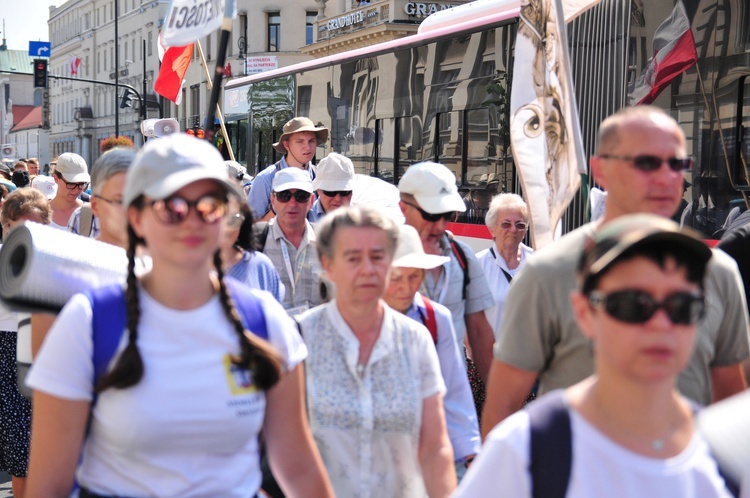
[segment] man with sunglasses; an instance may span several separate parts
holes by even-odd
[[[356,177],[352,160],[340,154],[333,152],[320,161],[317,167],[317,174],[313,182],[313,187],[318,197],[308,215],[308,220],[313,223],[319,221],[327,214],[340,207],[350,206]]]
[[[68,222],[75,211],[85,203],[80,196],[84,194],[89,185],[90,179],[86,162],[80,155],[70,152],[59,155],[52,175],[57,185],[57,194],[50,202],[53,212],[51,226],[62,230],[68,230]]]
[[[317,147],[327,141],[329,133],[327,127],[320,125],[315,125],[308,117],[295,117],[284,125],[282,134],[277,142],[273,144],[274,149],[284,155],[280,161],[267,167],[256,175],[248,194],[248,204],[256,221],[257,222],[270,220],[274,215],[271,206],[272,183],[276,174],[289,167],[301,169],[307,172],[311,180],[315,178],[316,174],[315,168],[311,162],[315,155]]]
[[[315,234],[311,225],[306,219],[313,202],[312,198],[313,186],[308,172],[299,168],[284,168],[275,174],[272,185],[271,205],[276,215],[268,223],[268,231],[262,251],[268,256],[279,271],[279,275],[286,291],[282,304],[290,315],[296,315],[309,308],[322,303],[319,284],[322,270],[315,245]]]
[[[674,213],[682,197],[683,173],[691,168],[684,133],[676,121],[659,108],[649,106],[626,107],[605,120],[600,127],[596,155],[590,160],[593,177],[608,192],[603,219],[580,228],[536,252],[511,286],[497,339],[482,423],[482,433],[486,436],[493,426],[519,409],[537,379],[540,394],[577,383],[592,373],[594,368],[591,344],[576,324],[569,301],[570,294],[576,287],[576,266],[586,240],[594,234],[599,225],[625,215],[644,213],[670,218]],[[736,264],[725,254],[715,250],[708,268],[705,288],[708,307],[705,318],[701,321],[695,351],[688,365],[678,378],[678,387],[682,394],[704,406],[742,390],[747,386],[740,364],[750,356],[750,342],[744,293]]]
[[[472,249],[467,245],[453,238],[446,229],[448,222],[454,220],[457,212],[464,212],[466,208],[456,186],[456,176],[446,166],[432,162],[425,162],[409,166],[398,184],[401,200],[399,205],[407,223],[419,232],[425,253],[446,256],[451,259],[445,264],[427,272],[423,286],[429,298],[445,306],[451,311],[458,345],[462,345],[467,337],[480,377],[486,381],[492,359],[493,332],[484,312],[494,305],[494,298],[484,273]]]

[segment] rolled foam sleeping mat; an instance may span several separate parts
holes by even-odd
[[[0,250],[0,298],[8,308],[17,311],[45,311],[58,312],[73,294],[112,283],[124,283],[127,271],[127,258],[124,249],[86,237],[32,222],[25,222],[11,230],[7,235]]]

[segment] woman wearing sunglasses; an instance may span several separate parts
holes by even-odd
[[[499,329],[507,293],[513,277],[520,271],[528,256],[532,253],[533,249],[522,242],[527,232],[529,217],[528,208],[522,197],[516,194],[502,193],[492,199],[484,221],[492,234],[493,246],[478,253],[477,257],[486,275],[495,299],[495,305],[485,311],[489,323],[495,333]]]
[[[697,325],[706,311],[702,280],[712,252],[701,240],[667,219],[650,215],[623,216],[601,227],[584,248],[578,271],[579,289],[571,297],[575,317],[583,333],[591,340],[596,364],[595,375],[563,391],[549,392],[494,428],[455,496],[540,496],[599,497],[614,494],[620,497],[671,496],[703,498],[731,496],[703,437],[695,431],[694,406],[678,393],[675,382],[680,371],[687,365],[696,339]],[[570,440],[559,437],[566,432]],[[543,431],[551,428],[552,437]]]
[[[92,337],[96,309],[86,295],[75,295],[60,313],[37,358],[28,383],[36,390],[28,496],[69,496],[75,480],[81,497],[119,496],[190,497],[194,496],[253,497],[261,484],[257,441],[262,430],[266,439],[270,463],[289,496],[333,496],[304,416],[300,362],[306,357],[306,349],[292,323],[272,296],[242,289],[237,281],[225,281],[218,249],[223,232],[228,197],[242,194],[229,179],[220,154],[206,142],[179,134],[148,142],[136,157],[127,177],[123,202],[128,211],[128,278],[122,299],[126,301],[126,322],[118,348],[105,374],[95,382]],[[145,245],[153,260],[152,270],[137,278],[134,272],[134,255],[139,245]],[[239,291],[243,291],[242,310],[254,303],[256,312],[239,314],[233,302]],[[252,320],[257,324],[252,332],[243,324]]]

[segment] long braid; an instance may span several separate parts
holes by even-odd
[[[280,378],[282,362],[279,355],[270,343],[246,330],[234,305],[233,300],[225,285],[221,258],[218,250],[214,256],[214,264],[219,278],[219,294],[222,307],[227,317],[232,324],[240,339],[241,353],[239,357],[233,359],[233,363],[252,371],[253,381],[257,386],[264,390],[268,390],[276,384]]]
[[[137,332],[140,315],[138,280],[135,274],[135,265],[136,249],[140,240],[129,224],[128,227],[128,247],[127,252],[128,262],[127,285],[126,289],[127,315],[128,343],[112,370],[102,376],[96,388],[97,393],[101,392],[110,387],[121,389],[127,388],[137,384],[142,378],[144,370],[143,362],[137,346]]]

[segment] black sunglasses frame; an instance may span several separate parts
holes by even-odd
[[[296,190],[293,194],[291,190],[283,190],[285,191],[274,192],[276,199],[280,202],[285,204],[289,202],[293,197],[297,203],[303,204],[309,201],[312,194],[303,190]]]
[[[706,306],[704,294],[682,291],[669,294],[662,301],[658,301],[649,293],[634,289],[615,291],[608,294],[601,291],[592,291],[588,296],[589,305],[593,308],[603,311],[616,320],[631,324],[642,324],[648,322],[659,309],[664,309],[673,325],[692,325],[698,323],[704,315]]]
[[[677,172],[683,172],[691,169],[693,161],[692,157],[681,158],[673,157],[665,159],[652,155],[644,155],[630,156],[606,154],[598,156],[604,159],[611,159],[628,161],[632,163],[635,168],[647,172],[657,171],[661,166],[663,162],[666,162],[671,170]]]
[[[418,210],[423,220],[432,223],[438,222],[439,220],[443,219],[448,222],[453,222],[456,218],[456,212],[452,211],[443,213],[432,214],[425,211],[423,209],[416,205],[406,201],[401,201],[413,208]]]
[[[352,195],[352,191],[351,190],[345,191],[332,191],[322,190],[319,192],[321,192],[326,196],[330,198],[332,198],[338,195],[341,197],[348,197]]]

